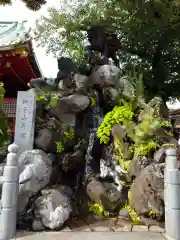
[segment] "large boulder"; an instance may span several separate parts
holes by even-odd
[[[109,107],[109,111],[110,110],[117,104],[118,104],[119,98],[119,91],[115,88],[117,87],[113,87],[105,86],[104,88],[103,86],[102,93],[103,91],[103,96],[105,104]]]
[[[140,121],[143,121],[144,118],[146,118],[146,116],[151,116],[159,118],[164,118],[162,119],[168,120],[169,118],[169,114],[167,106],[166,106],[163,101],[160,97],[156,97],[154,98],[153,98],[141,112],[138,117],[139,122]]]
[[[125,170],[122,168],[125,166],[120,166],[119,163],[119,156],[116,154],[113,143],[112,143],[108,146],[104,146],[102,157],[102,158],[100,161],[100,176],[105,179],[106,178],[110,178],[114,180],[114,181],[117,185],[117,190],[120,191],[122,190],[122,185],[121,180],[124,180],[124,176]]]
[[[112,127],[112,131],[111,132],[113,137],[117,137],[118,139],[123,140],[125,137],[128,131],[127,132],[127,128],[123,125],[121,124],[117,124]]]
[[[149,211],[153,211],[153,213],[159,220],[163,218],[164,216],[164,170],[165,164],[163,163],[161,164],[152,164],[143,169],[133,182],[130,189],[131,195],[130,204],[132,208],[136,211],[138,215],[145,215],[149,213]]]
[[[41,149],[46,152],[56,153],[57,151],[56,141],[59,141],[60,139],[59,133],[55,131],[48,129],[42,129],[37,132],[37,135],[35,139],[35,143],[37,148]]]
[[[123,98],[131,99],[135,97],[135,89],[132,83],[130,83],[132,82],[128,80],[128,76],[124,76],[120,78],[119,79],[117,86],[120,92],[123,96]]]
[[[30,197],[34,195],[36,195],[37,192],[44,187],[49,183],[52,171],[52,164],[51,159],[46,153],[41,150],[35,149],[37,150],[26,151],[20,155],[19,160],[19,169],[20,173],[19,178],[19,193],[18,208],[18,212],[19,212],[23,211],[27,204]]]
[[[72,207],[71,198],[73,193],[72,193],[71,189],[67,186],[61,186],[61,187],[54,189],[46,189],[40,192],[43,194],[35,201],[35,212],[37,217],[39,217],[44,226],[52,230],[56,230],[62,227],[67,220],[69,219],[70,215],[72,212]]]
[[[138,176],[143,169],[152,163],[152,159],[149,158],[144,156],[137,156],[139,157],[134,157],[130,162],[128,169],[128,174],[131,179],[133,179],[133,178]]]
[[[107,65],[98,66],[94,68],[92,73],[90,77],[92,83],[99,85],[114,86],[116,86],[120,77],[121,72],[119,68],[114,65],[106,64]]]
[[[118,192],[117,186],[113,183],[110,183],[102,181],[100,181],[94,178],[93,178],[88,182],[86,190],[87,194],[92,201],[99,204],[102,204],[105,210],[112,212],[116,211],[121,208],[120,207],[122,204],[122,194],[119,190]]]
[[[166,152],[165,153],[166,149],[164,148],[160,148],[159,150],[155,151],[153,160],[154,160],[155,163],[164,163],[165,162]]]
[[[53,153],[62,152],[66,151],[66,149],[73,146],[74,144],[74,128],[67,125],[65,129],[61,128],[60,130],[48,129],[42,129],[37,132],[37,135],[35,139],[35,143],[37,148],[41,149],[46,152]]]
[[[76,124],[76,118],[75,114],[80,112],[84,110],[90,105],[90,101],[89,97],[81,94],[73,94],[71,95],[59,98],[59,103],[54,107],[51,108],[48,113],[49,116],[56,117],[58,120],[70,125],[71,126],[75,126]]]
[[[79,74],[75,74],[73,77],[73,80],[76,84],[76,93],[79,92],[79,93],[84,92],[86,93],[87,89],[92,85],[89,79],[86,75]]]
[[[158,138],[158,142],[160,145],[167,144],[172,144],[177,147],[178,146],[178,142],[171,133],[168,133],[165,129],[161,128],[160,128],[156,130],[155,134]]]
[[[34,79],[31,79],[29,85],[29,87],[35,89],[39,89],[47,91],[47,92],[50,91],[54,90],[56,87],[56,85],[54,84],[49,84],[49,80],[45,78],[38,78]]]

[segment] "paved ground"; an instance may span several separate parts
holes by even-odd
[[[153,240],[164,240],[164,230],[163,226],[159,226],[154,222],[148,222],[141,225],[134,225],[127,219],[122,217],[118,218],[102,219],[98,219],[91,216],[83,219],[75,219],[68,223],[65,228],[58,232],[43,232],[39,233],[31,232],[18,232],[15,239],[23,240],[48,240],[52,239],[53,240],[57,239],[70,240],[68,239],[75,240],[80,240],[79,238],[92,240],[92,237],[97,238],[94,240],[105,240],[109,238],[112,240],[151,240],[152,238],[156,238]]]
[[[25,233],[24,236],[15,238],[17,240],[66,240],[84,240],[84,239],[88,240],[92,240],[92,238],[93,238],[97,240],[110,240],[108,239],[115,240],[165,240],[165,236],[161,233],[145,232],[43,232],[45,233],[41,233],[35,234],[35,233],[27,235]]]

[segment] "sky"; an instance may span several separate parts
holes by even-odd
[[[36,12],[29,10],[26,8],[24,3],[19,0],[14,0],[12,5],[10,6],[0,7],[0,21],[21,21],[26,20],[28,21],[30,25],[34,25],[35,21],[41,17],[47,14],[47,11],[49,7],[60,7],[61,3],[60,4],[61,0],[47,0],[47,4],[41,8],[42,9]],[[57,62],[55,58],[50,54],[46,56],[46,52],[44,48],[40,47],[37,48],[35,44],[34,45],[34,50],[40,67],[42,72],[45,77],[56,77],[57,71],[58,71],[57,66]],[[171,104],[172,103],[167,103],[168,107],[174,109],[180,108],[180,102],[176,101],[175,103]]]

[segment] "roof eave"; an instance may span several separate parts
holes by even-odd
[[[33,46],[32,41],[30,41],[29,44],[30,49],[35,62],[35,63],[37,66],[41,75],[42,77],[43,75],[43,74],[38,61],[37,58],[36,54],[35,54]]]
[[[0,46],[0,51],[8,51],[18,49],[16,48],[28,47],[28,42],[23,42],[25,43],[20,43],[9,45]]]

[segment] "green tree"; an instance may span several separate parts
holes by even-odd
[[[55,56],[62,55],[69,56],[79,62],[83,60],[83,49],[87,41],[86,31],[88,27],[94,24],[102,24],[107,30],[116,32],[121,46],[117,54],[120,60],[120,67],[124,73],[133,66],[144,75],[144,79],[145,90],[149,95],[149,97],[159,94],[166,100],[170,97],[180,97],[179,91],[180,87],[180,23],[180,1],[178,0],[114,0],[90,0],[83,3],[77,2],[71,11],[67,12],[63,10],[58,10],[53,8],[49,9],[49,16],[41,19],[37,26],[36,38],[40,44],[46,46],[48,51],[54,53]]]
[[[44,0],[22,0],[22,2],[24,2],[29,9],[35,11],[39,10],[45,3],[46,5],[46,1]],[[0,0],[0,5],[11,5],[12,3],[12,1],[10,0]]]
[[[8,124],[7,117],[5,114],[4,110],[2,109],[1,104],[3,103],[5,92],[4,85],[1,81],[0,84],[0,152],[2,149],[4,144],[9,138],[8,134],[9,128]]]

